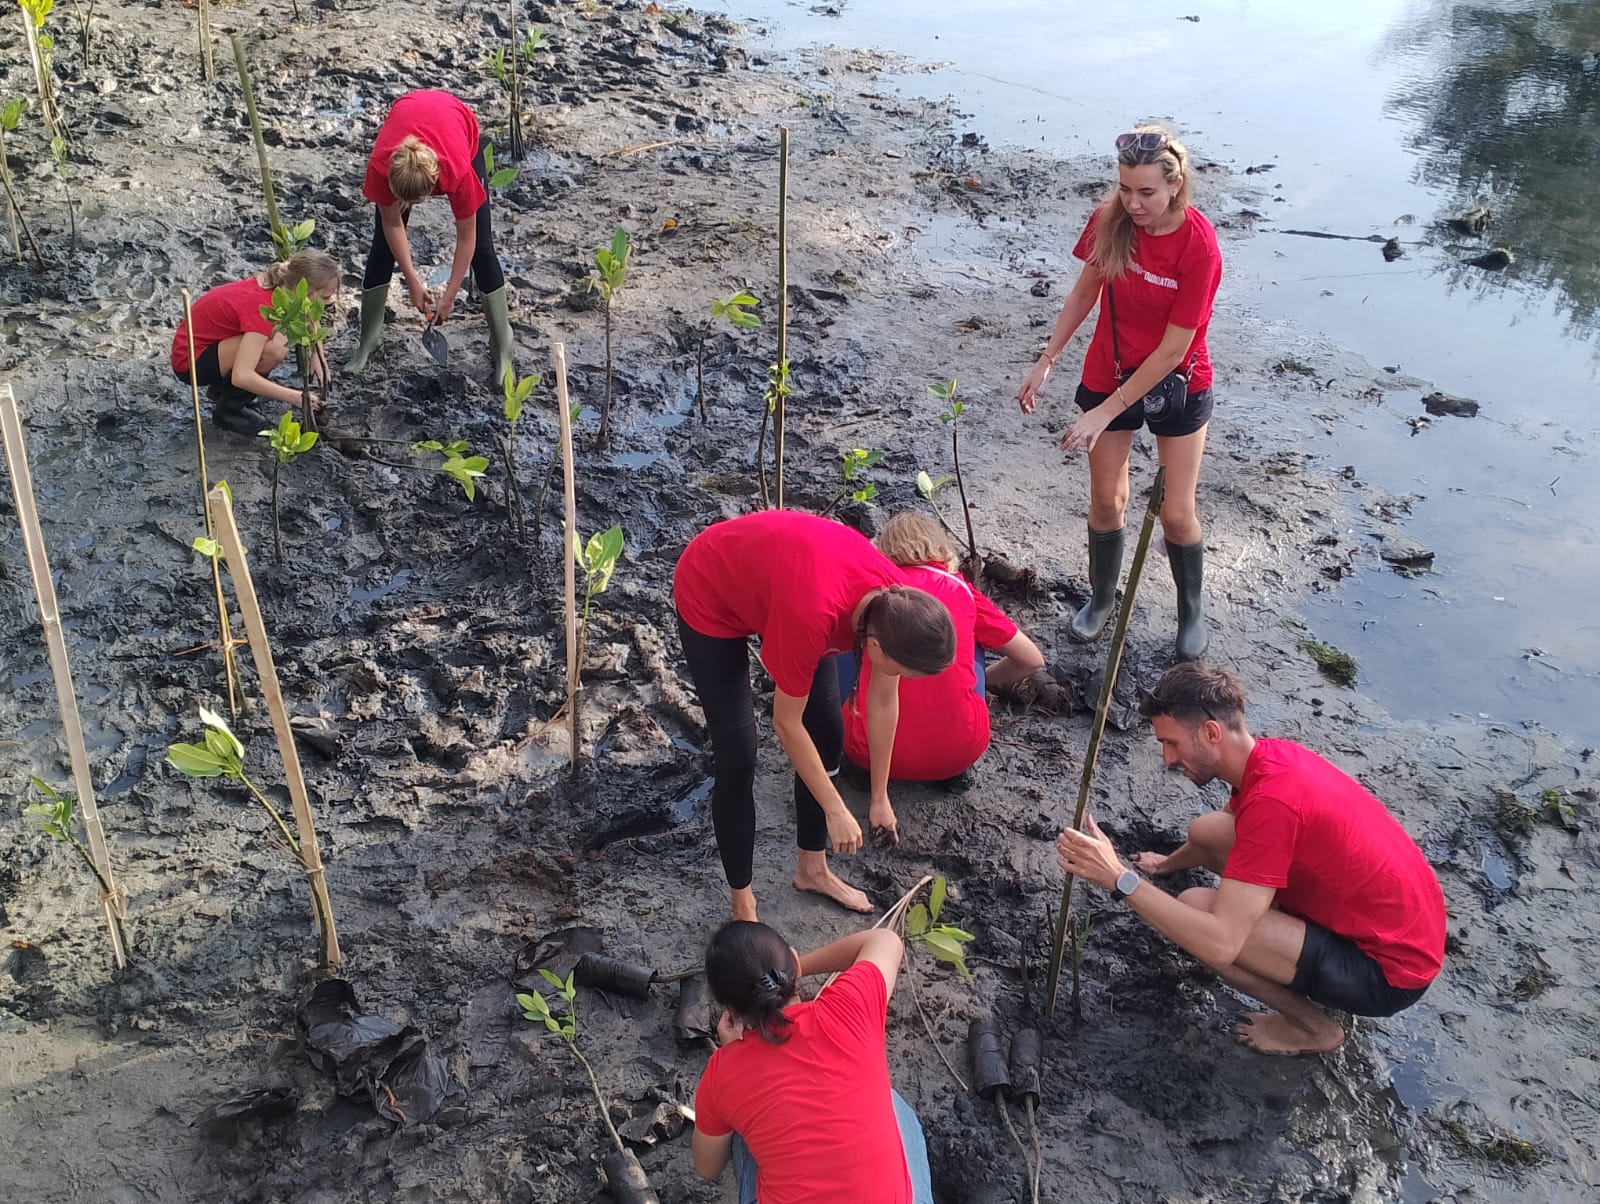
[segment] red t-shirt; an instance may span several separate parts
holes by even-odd
[[[435,152],[439,163],[439,176],[433,195],[449,197],[453,215],[458,219],[470,218],[487,201],[487,193],[472,167],[480,142],[479,125],[473,113],[462,101],[446,91],[420,90],[408,93],[395,102],[380,129],[367,167],[362,194],[379,207],[398,203],[389,185],[390,158],[407,136],[414,136]]]
[[[1382,803],[1355,780],[1318,755],[1287,739],[1258,739],[1249,757],[1242,782],[1228,804],[1236,823],[1236,840],[1224,869],[1224,878],[1277,889],[1276,904],[1284,911],[1348,938],[1380,965],[1390,986],[1415,989],[1429,984],[1441,969],[1445,935],[1445,905],[1439,881],[1418,846]]]
[[[769,1043],[753,1030],[713,1053],[696,1091],[696,1129],[713,1138],[736,1132],[747,1144],[758,1168],[757,1197],[762,1204],[911,1204],[913,1189],[892,1101],[885,1046],[888,993],[881,971],[872,962],[857,962],[814,1000],[785,1009],[792,1023],[782,1044]]]
[[[673,593],[679,614],[692,629],[708,636],[727,638],[761,637],[760,658],[780,691],[795,697],[807,697],[822,657],[853,649],[855,636],[852,620],[855,607],[870,590],[905,582],[902,572],[861,534],[834,521],[794,511],[768,510],[714,524],[693,538],[677,562]]]
[[[955,659],[947,669],[929,678],[902,678],[899,684],[899,720],[891,760],[890,777],[910,781],[939,781],[957,775],[973,765],[986,750],[990,737],[990,717],[985,699],[976,690],[975,660],[978,647],[998,648],[1016,636],[1017,627],[989,599],[962,578],[934,564],[903,568],[906,582],[937,597],[950,610],[956,634]],[[865,699],[872,668],[869,660],[860,666],[856,692],[844,705],[844,747],[853,761],[865,768],[870,760]]]
[[[194,328],[195,354],[197,358],[210,347],[237,335],[252,332],[271,337],[274,329],[271,321],[262,315],[261,308],[272,303],[272,289],[262,285],[253,277],[221,286],[202,294],[191,306]],[[191,366],[188,347],[187,322],[180,321],[171,349],[170,363],[175,372],[188,372]]]
[[[1185,223],[1169,234],[1153,236],[1135,228],[1133,254],[1128,271],[1114,281],[1117,341],[1123,372],[1131,373],[1158,348],[1170,324],[1197,332],[1183,365],[1194,364],[1189,390],[1197,392],[1212,385],[1212,369],[1205,338],[1222,272],[1222,256],[1213,225],[1192,205],[1185,210]],[[1103,287],[1100,302],[1101,310],[1083,366],[1082,383],[1095,392],[1111,393],[1117,386],[1109,313]],[[1092,257],[1095,229],[1102,210],[1096,209],[1072,253],[1083,262]]]

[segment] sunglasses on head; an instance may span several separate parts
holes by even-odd
[[[1115,147],[1120,153],[1135,148],[1144,152],[1153,152],[1163,149],[1168,141],[1168,135],[1158,132],[1133,133],[1119,134],[1115,140]]]

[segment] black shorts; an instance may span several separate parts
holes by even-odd
[[[1182,413],[1159,419],[1149,418],[1148,425],[1153,435],[1166,437],[1179,437],[1194,434],[1208,423],[1213,409],[1213,395],[1210,387],[1188,394]],[[1140,402],[1129,407],[1108,426],[1109,431],[1136,431],[1147,423],[1144,407]],[[1107,399],[1111,394],[1093,391],[1080,382],[1074,399],[1081,410],[1088,411]]]
[[[220,368],[219,351],[220,344],[213,344],[200,353],[195,364],[196,374],[200,388],[231,385],[231,373],[224,374]],[[185,384],[190,383],[190,373],[188,369],[175,370],[174,375]]]
[[[1382,1017],[1396,1014],[1419,1000],[1428,987],[1398,988],[1388,983],[1378,962],[1359,948],[1354,941],[1307,921],[1305,939],[1290,989],[1326,1007],[1364,1016]]]

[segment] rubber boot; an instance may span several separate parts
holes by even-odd
[[[1124,528],[1120,527],[1114,530],[1102,532],[1088,528],[1088,554],[1092,594],[1089,601],[1073,616],[1068,626],[1069,637],[1078,642],[1087,642],[1096,639],[1101,633],[1115,606],[1116,588],[1120,576],[1125,544]]]
[[[385,320],[388,284],[363,290],[360,301],[360,340],[357,348],[343,369],[344,373],[358,379],[364,371],[370,356],[379,344]]]
[[[264,431],[277,425],[256,407],[257,398],[242,389],[228,388],[221,391],[212,408],[212,423],[219,428],[254,438]]]
[[[1209,641],[1203,613],[1203,581],[1204,547],[1202,542],[1180,547],[1167,542],[1166,548],[1174,581],[1177,588],[1178,628],[1175,646],[1176,657],[1180,660],[1198,660],[1206,653]]]
[[[500,289],[482,294],[481,301],[488,326],[491,372],[490,387],[496,394],[502,390],[504,377],[508,370],[514,371],[513,358],[513,338],[509,320],[507,290],[503,284]]]

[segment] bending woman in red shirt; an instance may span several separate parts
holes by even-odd
[[[205,292],[192,304],[195,376],[212,401],[212,421],[218,427],[253,437],[277,423],[254,405],[258,397],[268,397],[292,406],[301,404],[300,392],[266,378],[287,357],[287,342],[261,310],[270,305],[275,287],[294,288],[304,279],[311,293],[330,303],[336,298],[340,284],[340,269],[331,257],[320,251],[304,251],[253,276]],[[190,382],[189,322],[181,321],[172,342],[170,362],[176,377],[186,385]],[[322,348],[317,349],[311,364],[313,378],[324,383],[331,380]],[[313,405],[320,406],[320,399],[313,393]]]
[[[727,1009],[718,1024],[718,1045],[697,1087],[692,1153],[696,1173],[714,1180],[732,1160],[741,1204],[932,1204],[931,1178],[924,1137],[915,1112],[890,1086],[885,1045],[887,1010],[904,949],[896,934],[876,929],[853,934],[801,957],[780,933],[763,924],[733,921],[718,931],[706,950],[706,974],[712,994]],[[811,1002],[800,1001],[798,978],[838,971],[842,974]]]
[[[1202,612],[1203,542],[1196,511],[1196,487],[1212,405],[1212,368],[1205,339],[1223,265],[1213,225],[1190,203],[1188,154],[1180,141],[1158,126],[1143,126],[1116,139],[1120,177],[1111,195],[1094,211],[1073,252],[1084,264],[1044,350],[1018,392],[1023,413],[1031,413],[1053,366],[1075,332],[1099,302],[1100,308],[1075,400],[1083,412],[1060,442],[1064,450],[1085,449],[1089,456],[1091,501],[1087,527],[1092,598],[1069,622],[1069,635],[1082,642],[1097,638],[1113,608],[1124,548],[1124,515],[1129,494],[1128,460],[1134,432],[1148,423],[1167,474],[1160,519],[1178,599],[1177,658],[1199,659],[1209,645]],[[1160,387],[1173,372],[1187,376],[1187,393],[1182,404]]]
[[[985,697],[986,685],[1001,685],[1021,680],[1045,665],[1038,647],[982,593],[954,572],[959,558],[938,524],[921,513],[905,512],[892,516],[875,542],[878,549],[903,570],[907,583],[927,591],[949,609],[957,636],[952,665],[937,675],[902,682],[899,691],[900,721],[890,766],[890,779],[912,781],[941,781],[958,776],[978,761],[990,743],[990,717]],[[869,693],[873,671],[870,663],[859,668],[859,680],[849,680],[857,671],[846,656],[840,656],[845,752],[855,764],[866,765],[869,754],[867,718],[859,699]],[[984,666],[984,650],[997,650],[1004,658],[991,667]],[[892,812],[885,827],[894,832]]]
[[[487,143],[471,110],[455,96],[444,91],[418,90],[397,99],[379,131],[365,174],[362,193],[377,206],[374,233],[363,282],[360,343],[345,370],[359,376],[381,337],[390,280],[398,262],[413,306],[440,324],[451,315],[457,295],[470,267],[476,281],[488,325],[491,360],[490,386],[497,392],[512,363],[512,340],[503,272],[493,246],[484,149]],[[412,259],[406,228],[412,206],[431,196],[447,196],[455,222],[455,246],[449,277],[434,306]]]
[[[736,919],[755,920],[756,906],[752,889],[755,810],[753,789],[757,747],[747,641],[752,634],[761,638],[760,658],[775,683],[773,726],[796,772],[794,790],[798,852],[794,887],[823,894],[853,911],[872,911],[869,897],[831,873],[824,852],[830,838],[837,853],[852,853],[861,846],[861,830],[834,786],[843,736],[834,654],[851,650],[871,663],[876,677],[866,701],[870,742],[871,823],[894,818],[888,799],[889,762],[899,716],[899,679],[938,673],[951,663],[956,640],[949,611],[927,593],[905,586],[901,572],[860,534],[836,522],[803,513],[769,510],[714,524],[692,539],[675,566],[674,591],[681,642],[706,718],[714,758],[713,824]]]

